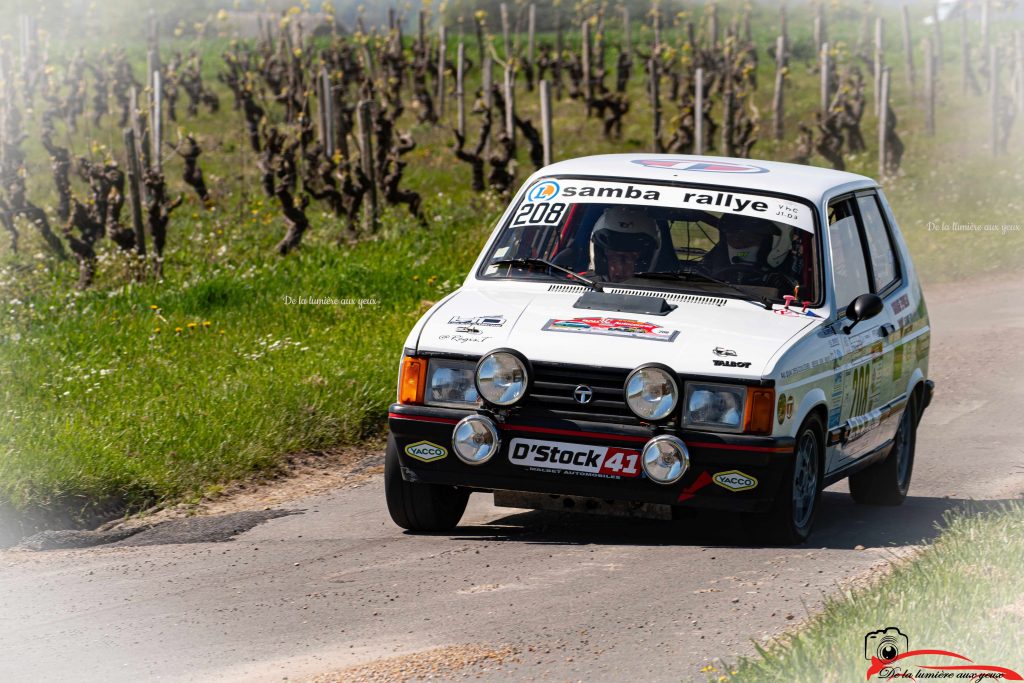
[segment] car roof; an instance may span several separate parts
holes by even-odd
[[[652,180],[699,183],[789,194],[804,198],[818,204],[826,193],[840,188],[847,190],[865,186],[874,187],[878,184],[867,176],[813,166],[773,161],[724,157],[645,153],[586,156],[557,162],[539,170],[531,176],[530,181],[551,175],[575,175],[641,181]]]

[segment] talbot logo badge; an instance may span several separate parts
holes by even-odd
[[[578,404],[585,405],[590,403],[593,398],[593,390],[588,386],[584,385],[580,385],[575,388],[573,395],[574,399]]]

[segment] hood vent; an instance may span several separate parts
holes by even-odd
[[[719,307],[724,306],[727,302],[726,298],[677,293],[657,292],[658,295],[668,301],[700,305],[707,305]],[[590,291],[587,287],[576,285],[553,285],[549,286],[548,291],[563,293],[580,293]],[[637,296],[651,296],[652,292],[647,290],[643,291],[625,288],[617,288],[605,287],[604,291],[610,293]]]

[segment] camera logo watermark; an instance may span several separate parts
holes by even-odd
[[[950,650],[930,648],[911,650],[908,637],[895,626],[866,633],[864,640],[864,657],[871,662],[866,674],[866,680],[870,681],[875,676],[878,680],[891,681],[895,679],[917,680],[926,679],[979,681],[990,680],[1024,681],[1020,673],[1006,667],[976,663],[968,657]]]

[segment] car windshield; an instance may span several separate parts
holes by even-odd
[[[728,190],[577,179],[553,178],[536,182],[526,192],[485,259],[479,275],[485,278],[544,279],[574,280],[569,270],[597,282],[631,287],[706,292],[735,296],[737,292],[778,301],[791,294],[799,301],[819,302],[817,248],[812,207],[795,200]]]

